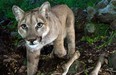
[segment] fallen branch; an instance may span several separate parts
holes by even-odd
[[[90,75],[98,75],[100,69],[104,61],[104,58],[105,54],[101,54],[98,61],[96,66],[92,72],[91,71]]]
[[[76,51],[73,56],[74,57],[70,58],[70,60],[65,64],[64,64],[62,68],[63,68],[64,72],[63,71],[62,75],[66,75],[68,72],[70,67],[73,63],[73,62],[79,58],[80,57],[80,53],[77,51]]]
[[[108,71],[112,71],[110,72],[116,73],[116,71],[111,69],[106,70]]]

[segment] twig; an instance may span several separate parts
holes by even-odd
[[[93,67],[89,67],[91,68],[88,68],[77,73],[74,75],[79,75],[85,71],[85,70],[88,71],[92,69],[93,69]]]
[[[105,70],[111,72],[116,73],[116,71],[111,68]]]

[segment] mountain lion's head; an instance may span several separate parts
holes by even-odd
[[[34,48],[38,46],[41,42],[44,37],[46,37],[50,30],[50,25],[49,20],[50,20],[49,16],[50,12],[50,4],[47,2],[46,2],[39,8],[37,8],[27,12],[25,12],[20,8],[18,6],[14,5],[12,9],[13,11],[14,16],[15,14],[16,19],[18,22],[18,32],[22,37],[23,38],[25,39],[26,43],[29,47]]]

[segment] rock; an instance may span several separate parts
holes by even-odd
[[[109,23],[109,24],[113,22],[116,18],[116,0],[111,0],[107,6],[101,9],[102,8],[98,9],[97,13],[98,11],[97,17],[99,21],[105,23]]]
[[[94,6],[98,9],[101,9],[107,6],[108,2],[109,4],[108,0],[103,0],[99,2]]]
[[[114,22],[115,23],[114,19],[115,21],[116,19],[116,0],[111,0],[110,2],[107,0],[103,0],[101,1],[97,4],[96,5],[95,7],[97,8],[92,7],[88,7],[87,10],[87,14],[88,12],[87,18],[89,21],[96,21],[97,19],[97,21],[109,24],[111,24],[111,27],[116,27],[115,26]],[[94,20],[94,19],[95,19],[96,20]],[[114,28],[114,29],[115,29],[116,28]]]
[[[98,10],[99,14],[100,15],[105,14],[109,14],[116,15],[116,0],[111,0],[110,2],[105,8],[101,9]]]
[[[87,15],[88,13],[87,20],[89,21],[93,18],[96,13],[96,12],[95,8],[89,6],[88,8],[87,6]]]
[[[96,16],[98,17],[96,18],[101,22],[110,24],[112,22],[116,19],[116,15],[105,13],[101,15]]]
[[[89,23],[87,24],[86,25],[85,30],[87,30],[87,32],[92,33],[94,33],[96,28],[95,29],[95,25],[93,23]]]

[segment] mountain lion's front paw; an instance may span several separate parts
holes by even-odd
[[[54,53],[57,57],[62,58],[67,54],[66,50],[64,49],[60,50],[55,50]]]

